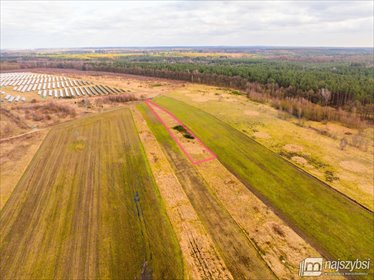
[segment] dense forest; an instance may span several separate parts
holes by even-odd
[[[308,102],[322,106],[329,106],[353,112],[363,118],[373,120],[374,82],[374,64],[373,57],[370,52],[357,55],[359,59],[355,59],[354,52],[350,53],[351,61],[342,60],[334,54],[329,56],[308,57],[302,56],[282,56],[278,54],[265,57],[258,56],[250,57],[231,57],[222,53],[214,56],[171,53],[146,53],[123,55],[102,55],[86,57],[82,55],[36,55],[19,58],[20,57],[12,57],[17,61],[22,63],[23,67],[46,67],[69,68],[91,71],[104,71],[157,77],[180,80],[238,89],[252,96],[258,92],[267,98],[297,101],[301,104]],[[341,57],[345,55],[338,53]]]

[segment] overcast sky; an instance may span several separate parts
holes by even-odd
[[[223,45],[244,46],[259,45],[282,46],[335,46],[348,47],[373,46],[373,1],[291,1],[127,1],[70,1],[17,1],[1,0],[1,49],[14,48],[20,49],[31,48],[128,46],[204,46]]]

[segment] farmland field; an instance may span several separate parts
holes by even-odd
[[[329,122],[298,125],[299,119],[281,118],[276,110],[267,105],[254,102],[228,88],[111,73],[47,70],[50,75],[68,75],[73,78],[122,88],[139,99],[128,103],[100,103],[101,97],[93,97],[87,105],[82,99],[59,99],[52,103],[44,100],[22,104],[5,104],[1,135],[1,199],[3,207],[0,213],[0,273],[7,279],[31,277],[36,278],[119,278],[124,275],[131,278],[224,279],[288,279],[297,278],[300,261],[308,257],[342,258],[347,259],[373,257],[368,248],[373,237],[371,231],[372,213],[347,198],[351,198],[372,210],[371,196],[364,192],[370,188],[370,171],[352,177],[348,185],[339,163],[349,161],[360,162],[366,169],[370,164],[371,146],[366,152],[350,145],[343,151],[339,150],[339,139],[321,135],[316,130],[319,125],[332,127],[350,139],[357,134],[357,130]],[[300,165],[293,159],[302,157],[326,164],[319,169]],[[340,178],[331,182],[325,180],[325,171],[331,171]],[[324,145],[308,145],[309,137],[323,141]],[[368,127],[362,134],[366,142],[370,131]],[[292,154],[292,158],[284,157],[285,152]],[[308,174],[325,181],[327,185]]]
[[[24,278],[43,279],[60,278],[80,279],[107,278],[159,278],[179,279],[184,277],[183,262],[179,246],[148,164],[129,109],[121,109],[83,118],[57,126],[50,131],[2,210],[0,218],[0,248],[1,254],[0,273],[5,279]]]
[[[373,217],[371,212],[363,208],[316,179],[298,169],[272,152],[222,121],[203,111],[171,98],[159,97],[153,101],[173,113],[185,124],[217,155],[219,160],[251,190],[270,206],[283,218],[327,257],[352,259],[357,257],[364,258],[373,258],[372,253],[366,249],[371,247],[373,236],[372,228],[373,222]]]
[[[140,108],[150,127],[157,139],[162,145],[177,176],[192,204],[211,235],[228,268],[235,279],[244,279],[252,277],[255,279],[276,279],[273,273],[265,263],[253,245],[246,237],[240,228],[225,209],[210,191],[206,183],[199,173],[190,164],[187,158],[183,156],[176,143],[170,136],[166,130],[153,114],[149,108],[142,105]]]
[[[374,189],[373,184],[373,141],[374,131],[372,126],[365,127],[361,130],[353,127],[348,127],[336,122],[320,122],[301,120],[292,117],[288,114],[283,114],[265,103],[255,102],[243,95],[234,95],[230,89],[194,84],[187,84],[185,87],[169,91],[166,96],[182,101],[209,113],[245,134],[291,162],[311,174],[373,211],[374,207],[373,200]],[[354,146],[355,138],[368,144],[367,148]],[[349,146],[342,150],[339,143],[344,137],[348,140]]]
[[[0,280],[304,280],[374,280],[374,25],[374,1],[363,0],[325,1],[179,1],[35,1],[1,1],[0,88]]]

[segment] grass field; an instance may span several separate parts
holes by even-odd
[[[362,208],[323,183],[298,169],[277,155],[234,128],[203,111],[179,101],[165,97],[159,97],[153,101],[173,113],[185,124],[217,155],[219,160],[232,172],[252,191],[268,204],[294,228],[308,240],[327,257],[338,259],[373,258],[372,246],[373,236],[372,228],[374,222],[372,213]]]
[[[24,278],[33,279],[45,279],[58,278],[63,279],[104,278],[117,279],[121,278],[134,279],[174,279],[183,278],[184,274],[181,252],[143,151],[130,111],[126,109],[122,109],[66,123],[51,130],[28,167],[0,214],[0,276],[6,279]]]
[[[300,120],[280,112],[269,105],[253,102],[245,96],[236,95],[232,94],[230,89],[220,88],[203,85],[190,84],[184,87],[167,92],[167,96],[177,99],[209,113],[247,135],[323,181],[374,211],[373,196],[374,196],[373,175],[374,154],[373,145],[374,128],[368,127],[362,131],[352,128],[348,128],[339,123],[331,122],[324,123]],[[364,150],[351,145],[347,146],[343,151],[340,147],[340,140],[345,137],[349,143],[353,143],[355,137],[360,134],[360,139],[368,144],[368,150]]]
[[[276,277],[261,257],[259,253],[235,221],[212,193],[205,181],[194,167],[184,155],[175,142],[168,133],[166,129],[147,106],[143,104],[137,108],[139,108],[156,138],[163,148],[168,159],[179,181],[201,220],[207,229],[213,240],[226,265],[235,279],[275,279]]]

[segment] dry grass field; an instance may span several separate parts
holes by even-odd
[[[35,133],[25,134],[23,136],[15,138],[11,140],[3,141],[0,138],[0,181],[1,185],[0,190],[0,211],[6,203],[17,183],[25,171],[46,135],[48,131],[36,131]]]
[[[25,278],[41,279],[60,278],[70,279],[95,278],[120,278],[125,275],[129,278],[164,278],[175,279],[183,277],[183,263],[178,243],[166,213],[139,139],[130,111],[123,109],[66,123],[51,130],[24,174],[1,213],[0,226],[1,275],[6,279]]]

